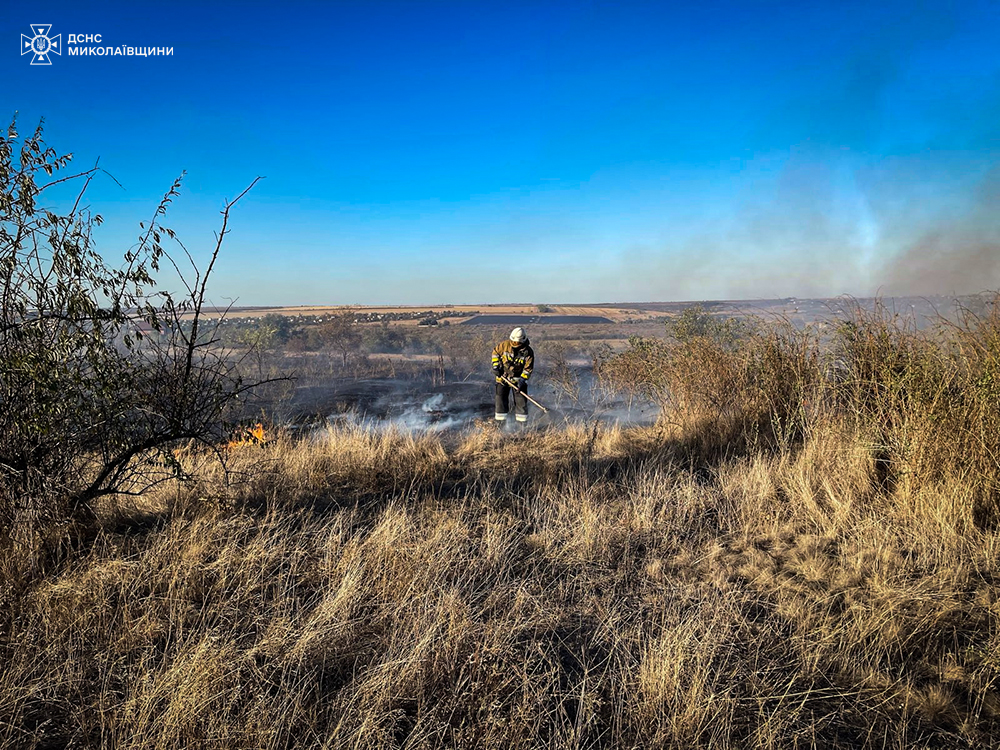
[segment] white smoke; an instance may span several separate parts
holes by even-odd
[[[387,408],[384,404],[370,412],[350,411],[328,415],[327,424],[348,424],[369,430],[382,431],[392,429],[409,434],[437,434],[469,429],[478,424],[493,421],[494,405],[484,403],[485,397],[473,398],[468,394],[439,392],[431,394],[396,394]],[[517,423],[512,412],[501,426],[505,432],[516,432],[526,428],[562,427],[567,425],[598,422],[617,425],[652,424],[660,411],[652,402],[604,392],[589,378],[582,382],[578,392],[571,398],[551,384],[543,385],[535,398],[548,407],[547,413],[530,404],[528,424]]]

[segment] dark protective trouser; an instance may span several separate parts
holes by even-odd
[[[515,420],[519,422],[527,422],[527,400],[524,393],[503,383],[496,383],[495,415],[496,421],[503,421],[507,419],[509,408],[509,397],[512,390],[514,391]],[[527,392],[527,385],[525,382],[524,387]]]

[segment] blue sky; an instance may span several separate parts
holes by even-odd
[[[361,2],[9,3],[0,21],[0,116],[18,115],[22,133],[45,117],[48,142],[84,167],[99,161],[121,184],[99,179],[89,201],[107,220],[97,239],[109,259],[127,248],[175,176],[186,170],[183,188],[166,221],[202,259],[210,249],[222,204],[260,175],[267,177],[238,205],[212,287],[215,301],[237,298],[240,304],[396,304],[635,301],[892,293],[960,293],[1000,287],[1000,13],[995,3],[589,3]],[[170,57],[54,57],[52,66],[32,66],[14,50],[32,23],[51,23],[53,34],[100,33],[103,45],[174,47]]]

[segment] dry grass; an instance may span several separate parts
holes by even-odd
[[[243,450],[231,467],[244,477],[223,493],[217,476],[162,491],[145,530],[114,522],[56,561],[30,586],[6,585],[3,671],[0,675],[0,740],[10,747],[921,747],[996,746],[1000,720],[999,536],[929,507],[951,508],[962,501],[960,485],[942,485],[892,497],[870,495],[875,462],[847,431],[830,426],[793,454],[754,456],[717,465],[710,475],[683,467],[685,448],[658,430],[569,430],[510,440],[484,430],[455,445],[390,433],[333,432],[316,441]]]
[[[163,486],[138,507],[107,509],[102,526],[77,533],[57,530],[32,576],[10,556],[0,587],[0,744],[6,747],[281,748],[493,747],[916,748],[1000,747],[1000,530],[984,505],[997,470],[975,446],[991,446],[989,338],[958,339],[970,354],[951,370],[931,365],[940,352],[891,335],[878,347],[878,320],[862,329],[858,348],[826,392],[820,366],[728,409],[723,427],[700,402],[651,429],[581,427],[509,437],[484,428],[457,440],[347,429],[233,452],[230,484],[210,462],[194,481]],[[778,380],[782,362],[809,363],[809,353],[772,339],[753,344],[763,375],[719,354],[708,366],[736,395]],[[870,386],[887,397],[866,400],[870,385],[893,377],[906,388]],[[947,423],[964,450],[950,450],[939,425]],[[693,350],[673,373],[692,373]],[[793,420],[794,430],[779,429],[774,416]],[[918,420],[933,404],[936,420]],[[889,366],[864,371],[877,358]]]

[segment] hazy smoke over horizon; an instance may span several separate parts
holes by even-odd
[[[1000,197],[1000,168],[995,167],[965,194],[956,196],[958,204],[950,215],[940,218],[907,244],[880,269],[881,282],[886,292],[892,294],[953,294],[975,293],[1000,288],[1000,214],[997,210]]]
[[[737,173],[738,193],[713,223],[682,234],[680,226],[658,246],[651,243],[632,248],[622,256],[624,275],[640,279],[631,285],[641,297],[698,299],[801,296],[962,294],[1000,289],[1000,81],[986,64],[960,81],[928,78],[929,60],[944,60],[954,28],[945,12],[937,23],[915,28],[906,18],[866,39],[856,52],[817,83],[812,95],[776,105],[773,119],[751,125],[759,141],[744,136],[742,152],[735,141],[733,154],[750,154]]]
[[[732,219],[658,253],[649,248],[634,248],[623,256],[623,272],[638,281],[632,285],[641,298],[691,299],[718,298],[832,297],[844,294],[859,296],[911,296],[970,294],[1000,289],[1000,166],[976,174],[931,174],[925,169],[902,169],[897,166],[838,170],[824,164],[790,164],[784,169],[766,200],[753,199],[736,211]]]

